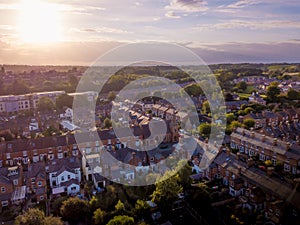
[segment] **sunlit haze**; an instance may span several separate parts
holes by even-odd
[[[59,41],[61,40],[61,24],[59,12],[57,7],[53,4],[45,2],[38,0],[24,0],[20,5],[19,11],[17,29],[19,32],[22,41],[33,43],[45,43]]]
[[[121,44],[144,41],[156,41],[176,43],[191,49],[208,63],[230,62],[298,62],[300,49],[300,14],[300,4],[298,0],[223,0],[192,0],[139,0],[135,1],[127,0],[118,1],[104,0],[87,0],[83,1],[75,0],[1,0],[0,5],[0,55],[2,63],[15,64],[72,64],[89,65],[101,55],[107,51]]]

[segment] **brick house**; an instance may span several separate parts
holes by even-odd
[[[257,155],[259,160],[262,161],[271,160],[274,166],[277,162],[281,162],[284,166],[284,170],[286,173],[299,174],[300,162],[300,145],[297,143],[292,144],[288,142],[283,141],[276,138],[269,137],[256,132],[247,130],[242,128],[237,128],[231,135],[231,143],[230,145],[232,149],[237,149],[241,155],[245,155],[248,159],[252,156]]]

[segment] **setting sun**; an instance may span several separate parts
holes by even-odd
[[[61,23],[60,19],[59,10],[54,4],[49,3],[45,1],[37,0],[23,0],[21,4],[19,9],[18,28],[21,39],[26,42],[35,43],[46,43],[55,42],[61,40]]]

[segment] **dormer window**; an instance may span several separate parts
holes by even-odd
[[[8,172],[9,170],[8,176],[14,175],[18,174],[18,167],[16,166],[14,167],[12,167],[8,168]]]

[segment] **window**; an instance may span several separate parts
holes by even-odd
[[[296,167],[292,167],[292,174],[296,174],[297,172],[297,168]]]
[[[39,160],[39,156],[34,156],[33,158],[33,162],[38,162]]]
[[[7,200],[5,201],[0,202],[2,203],[2,207],[8,206],[8,201]]]
[[[265,155],[261,154],[259,156],[260,161],[265,161]]]
[[[5,187],[1,187],[1,192],[4,193],[6,192],[6,188]]]
[[[44,196],[42,194],[40,197],[41,202],[43,199],[44,201]]]
[[[40,181],[38,181],[38,186],[41,187],[42,186],[42,182]]]
[[[27,155],[27,151],[23,151],[23,157],[26,157]]]
[[[18,180],[16,178],[14,181],[13,179],[13,184],[16,185],[18,185]]]
[[[63,157],[63,153],[58,153],[58,159],[62,159]]]
[[[23,158],[23,164],[28,164],[29,159],[28,158],[27,156]]]
[[[71,178],[70,174],[69,176],[68,174],[68,180],[72,179]]]
[[[87,148],[86,149],[86,153],[89,154],[91,153],[91,148],[89,147]]]
[[[285,163],[284,166],[284,171],[289,172],[290,172],[290,165]]]
[[[54,159],[54,155],[53,154],[49,154],[48,157],[49,160],[53,160]]]
[[[61,181],[64,181],[64,176],[62,176],[61,179]]]
[[[9,159],[10,159],[10,153],[6,153],[6,158]],[[10,143],[9,145],[11,145]]]
[[[72,154],[73,156],[77,156],[78,154],[78,150],[74,149],[73,148]]]

